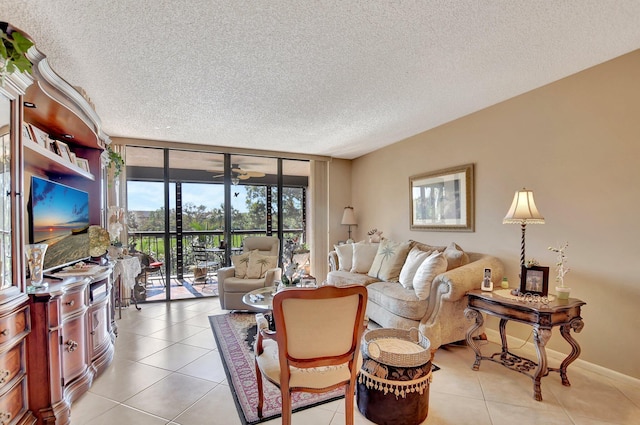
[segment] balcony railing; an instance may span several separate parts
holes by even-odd
[[[216,249],[224,238],[224,231],[187,231],[182,233],[182,252],[180,257],[178,256],[177,241],[177,236],[175,232],[169,232],[168,237],[170,257],[170,269],[171,276],[180,279],[196,264],[192,248],[194,244]],[[128,236],[129,246],[135,245],[135,249],[145,253],[158,260],[166,263],[167,257],[164,237],[165,231],[147,231],[143,232],[130,232]],[[243,239],[250,236],[267,236],[266,230],[239,230],[232,233],[230,247],[237,249],[241,248]],[[299,237],[300,241],[304,242],[304,231],[300,229],[288,229],[284,231],[284,239]]]

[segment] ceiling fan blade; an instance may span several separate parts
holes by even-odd
[[[247,174],[241,174],[237,176],[238,178],[238,179],[242,180],[246,180],[250,178],[251,178],[251,176]]]
[[[244,174],[249,176],[250,177],[260,178],[265,176],[265,173],[261,172],[253,171],[246,171]]]

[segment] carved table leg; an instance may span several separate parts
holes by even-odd
[[[538,401],[542,401],[541,388],[541,378],[547,374],[547,359],[545,347],[551,336],[551,329],[541,329],[535,325],[534,330],[534,338],[538,361],[538,366],[534,378],[534,398]]]
[[[569,323],[561,326],[560,331],[565,340],[569,343],[572,348],[571,352],[562,362],[559,370],[561,377],[563,386],[569,386],[571,385],[568,379],[567,373],[567,369],[570,364],[580,356],[581,349],[577,341],[571,336],[570,331],[572,328],[577,334],[581,331],[584,325],[582,319],[578,317],[574,319]]]
[[[508,351],[508,347],[507,338],[505,330],[506,330],[507,319],[500,319],[499,328],[500,335],[501,339],[502,348],[501,357],[503,360],[507,357]]]
[[[466,337],[466,341],[468,345],[472,348],[475,353],[475,361],[473,365],[472,369],[477,371],[479,369],[481,358],[481,353],[474,340],[473,335],[477,329],[479,329],[484,324],[484,319],[482,315],[479,311],[469,307],[465,309],[465,317],[469,320],[475,320],[475,323],[467,330]]]

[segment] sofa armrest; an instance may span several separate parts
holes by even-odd
[[[276,281],[281,280],[282,270],[281,268],[274,268],[272,269],[267,270],[265,277],[265,281],[264,285],[265,287],[274,286]]]
[[[331,251],[330,251],[328,255],[329,271],[335,271],[339,270],[339,262],[337,253],[335,250]]]
[[[438,286],[445,284],[447,288],[437,288],[442,295],[442,299],[453,302],[458,300],[465,296],[469,290],[480,289],[484,276],[484,268],[492,268],[492,279],[495,285],[501,282],[504,272],[503,265],[496,257],[489,255],[481,255],[479,256],[474,256],[474,261],[467,264],[448,271],[438,276],[434,279],[434,283]]]

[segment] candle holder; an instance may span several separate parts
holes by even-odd
[[[35,287],[40,287],[45,286],[43,268],[45,255],[48,245],[46,244],[29,244],[25,246],[25,253],[30,275],[31,285]]]

